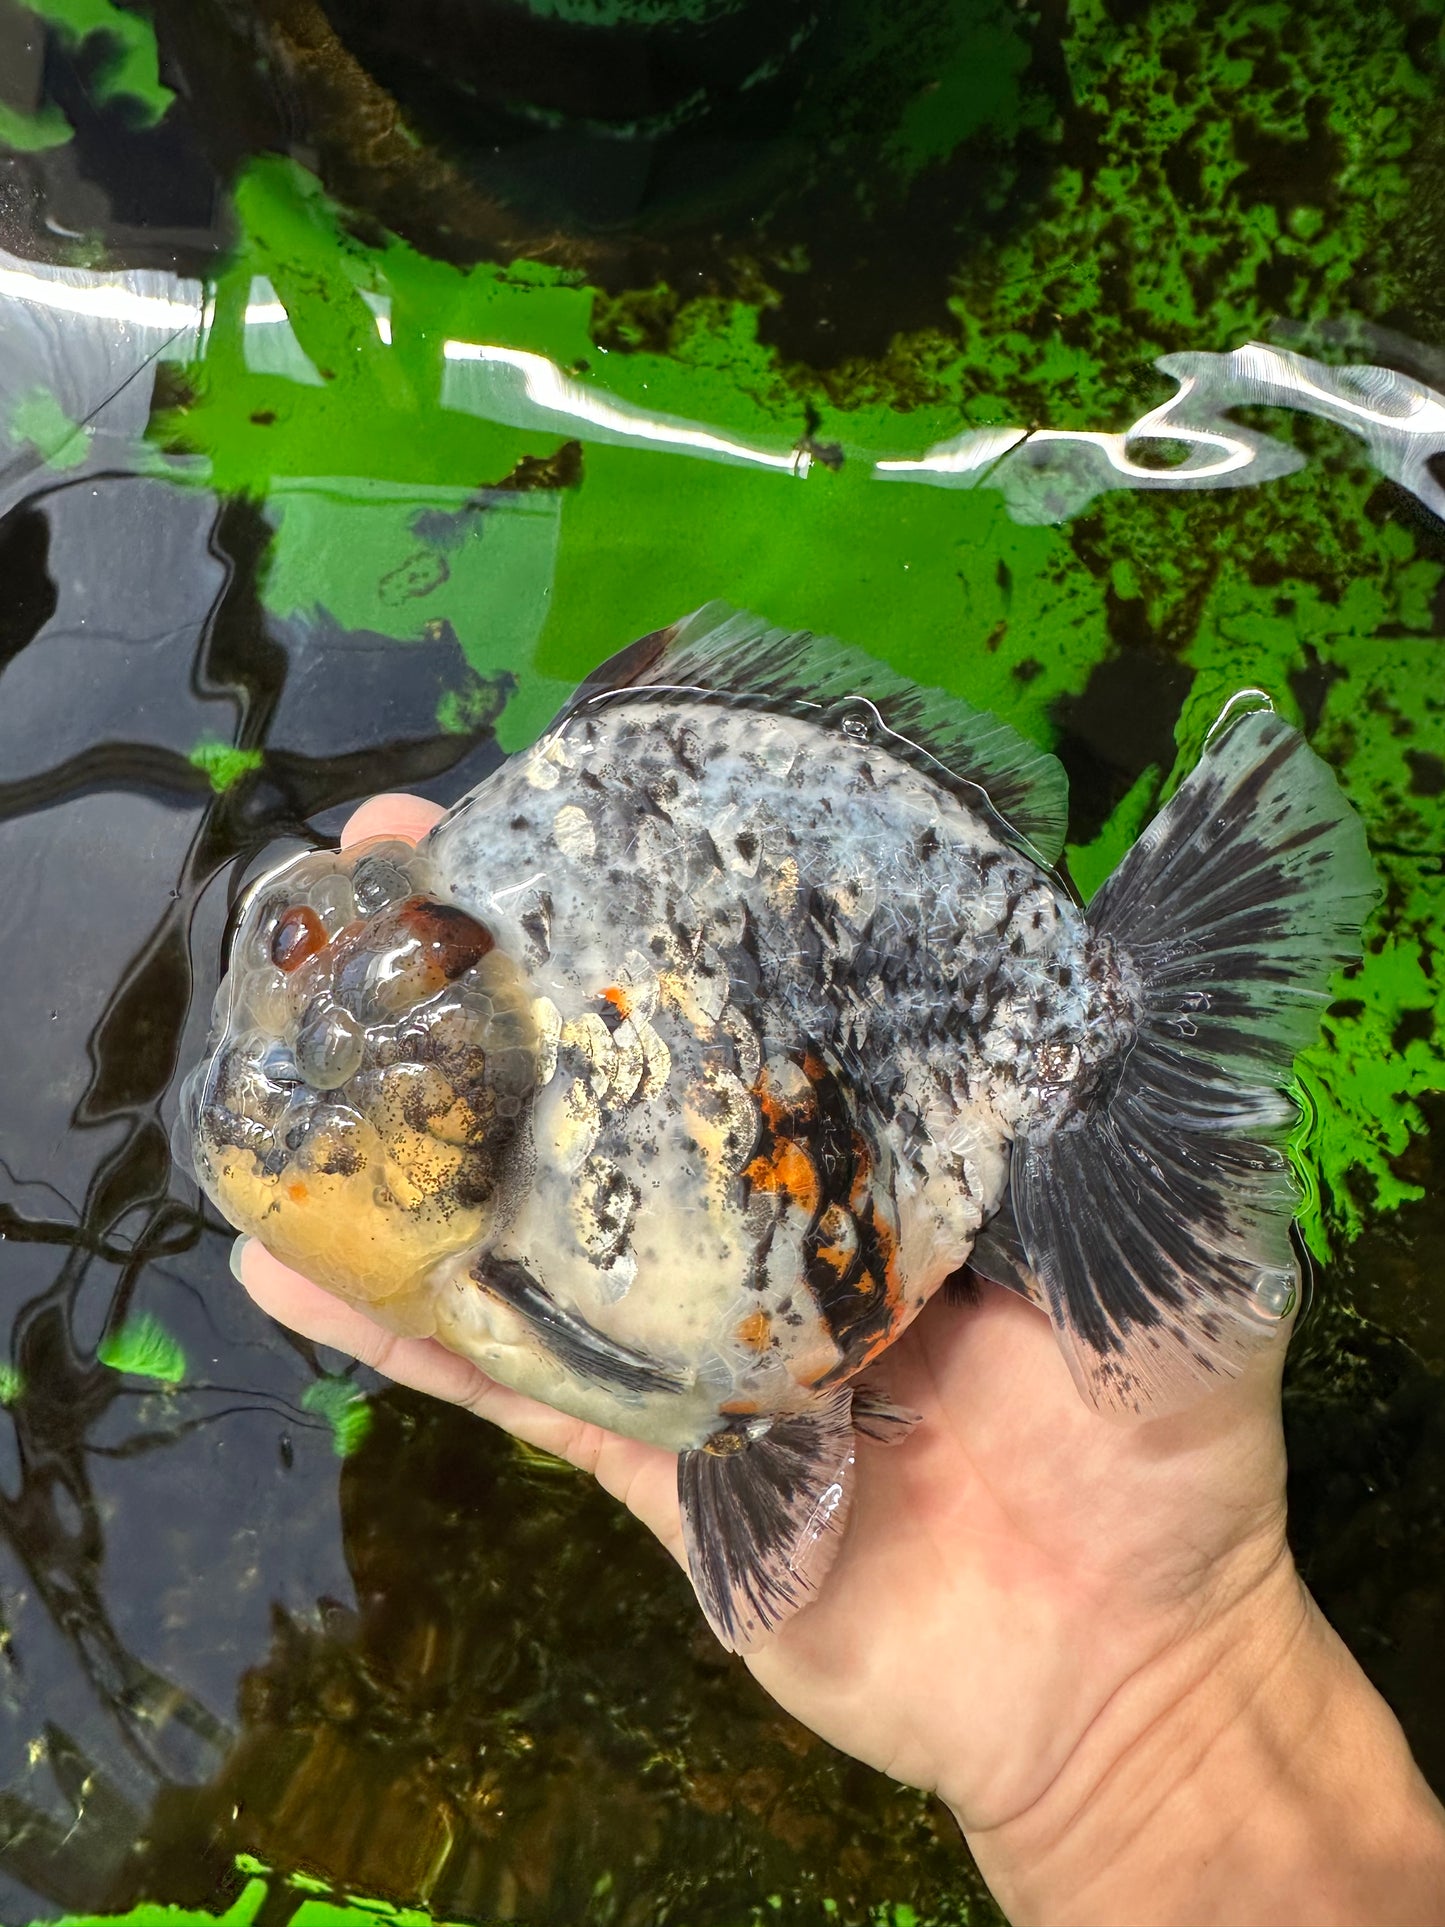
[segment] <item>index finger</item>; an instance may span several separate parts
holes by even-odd
[[[368,799],[352,814],[342,831],[341,844],[343,848],[372,837],[381,836],[395,837],[413,843],[417,842],[447,813],[441,806],[409,793],[385,793]]]

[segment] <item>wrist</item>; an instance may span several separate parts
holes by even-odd
[[[1282,1559],[1243,1594],[1166,1645],[1113,1693],[1045,1791],[1019,1815],[979,1831],[959,1814],[982,1872],[1014,1923],[1190,1923],[1252,1923],[1445,1922],[1445,1817],[1417,1771],[1396,1721],[1308,1596],[1288,1559]]]

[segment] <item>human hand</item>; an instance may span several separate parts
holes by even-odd
[[[955,1812],[995,1893],[1021,1919],[1308,1919],[1283,1824],[1337,1796],[1321,1779],[1297,1784],[1289,1754],[1312,1752],[1321,1720],[1349,1733],[1411,1814],[1425,1811],[1399,1731],[1307,1598],[1287,1553],[1279,1392],[1283,1344],[1183,1414],[1127,1427],[1102,1419],[1081,1401],[1043,1313],[988,1285],[972,1307],[934,1299],[875,1371],[889,1398],[920,1413],[922,1423],[894,1449],[860,1439],[853,1511],[840,1553],[817,1598],[745,1662],[788,1711],[843,1750],[900,1779],[938,1791]],[[241,1281],[262,1308],[315,1341],[351,1353],[394,1380],[460,1404],[593,1475],[682,1561],[674,1455],[576,1421],[502,1387],[436,1342],[397,1337],[277,1262],[252,1240],[241,1252]],[[441,812],[415,798],[380,797],[356,812],[342,839],[422,835]],[[1271,1912],[1271,1887],[1237,1865],[1257,1835],[1289,1873],[1283,1912]],[[1198,1879],[1205,1862],[1226,1910],[1216,1916]]]

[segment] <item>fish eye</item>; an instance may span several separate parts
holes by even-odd
[[[315,911],[306,905],[295,905],[283,913],[270,939],[269,950],[272,962],[287,975],[327,946],[328,939],[323,924]]]

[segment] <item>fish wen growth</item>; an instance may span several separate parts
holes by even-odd
[[[1188,1401],[1276,1337],[1298,1294],[1290,1230],[1298,1192],[1282,1145],[1296,1114],[1282,1087],[1377,894],[1361,825],[1323,761],[1268,707],[1235,708],[1178,790],[1085,910],[1055,874],[1067,817],[1063,768],[1004,723],[942,692],[917,688],[861,653],[713,606],[632,646],[595,673],[548,732],[464,797],[416,848],[391,840],[299,857],[256,887],[237,933],[206,1059],[185,1082],[178,1135],[182,1153],[225,1216],[283,1260],[400,1333],[433,1335],[499,1381],[574,1416],[675,1451],[689,1569],[709,1622],[727,1647],[749,1650],[813,1594],[838,1547],[853,1487],[856,1434],[896,1439],[912,1422],[867,1370],[965,1263],[1044,1307],[1083,1396],[1114,1416],[1149,1415]]]

